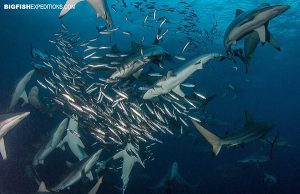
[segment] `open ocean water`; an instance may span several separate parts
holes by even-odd
[[[0,8],[1,43],[0,98],[1,128],[3,128],[2,114],[24,112],[30,112],[30,115],[18,124],[4,136],[7,160],[0,159],[0,194],[29,193],[36,193],[40,184],[43,180],[48,190],[53,192],[79,194],[88,193],[102,175],[104,179],[97,193],[116,193],[149,194],[154,193],[173,194],[194,193],[213,194],[217,193],[232,194],[293,194],[300,193],[299,181],[300,177],[299,125],[300,117],[300,30],[300,0],[272,0],[268,1],[252,0],[168,0],[164,1],[142,0],[107,0],[106,19],[109,11],[114,25],[109,28],[101,17],[97,18],[95,11],[88,2],[84,1],[79,3],[63,17],[59,19],[60,9],[5,9],[5,4],[65,4],[65,0],[2,0]],[[189,61],[204,54],[219,53],[226,55],[223,43],[225,31],[235,17],[236,9],[250,11],[267,2],[271,5],[289,5],[290,9],[268,22],[268,29],[280,44],[280,52],[274,49],[267,41],[263,47],[260,42],[248,65],[248,72],[245,73],[246,66],[238,57],[230,56],[223,60],[215,59],[207,63],[204,68],[193,73],[181,86],[188,99],[192,99],[194,91],[206,97],[213,96],[212,100],[196,108],[176,94],[166,94],[150,99],[143,99],[144,92],[163,78],[176,77]],[[197,111],[194,117],[198,117],[205,128],[223,138],[246,126],[244,112],[250,113],[254,120],[271,123],[276,127],[251,142],[241,142],[237,145],[228,147],[224,145],[217,156],[213,156],[210,145],[192,124],[190,115]],[[67,134],[72,134],[73,142],[80,141],[85,145],[80,147],[86,155],[80,160],[67,145],[65,151],[55,147],[45,158],[43,163],[33,166],[33,161],[39,149],[51,139],[52,133],[64,118],[71,120],[72,114],[77,115],[79,124],[78,131],[74,131],[68,126],[60,140]],[[53,187],[62,180],[62,176],[100,149],[104,149],[96,162],[108,161],[103,170],[97,171],[98,164],[92,165],[88,172],[76,171],[81,178],[75,183],[58,190]],[[23,105],[20,99],[13,109],[9,109],[13,94],[21,79],[34,68],[34,74],[25,86],[25,90],[28,96],[32,87],[37,86],[39,90],[39,100],[43,107],[37,108],[30,103]],[[105,82],[111,75],[111,68],[92,69],[93,62],[111,67],[119,67],[132,60],[136,63],[146,59],[141,76],[137,79],[129,76],[110,83]],[[131,157],[141,158],[141,163],[137,159],[130,174],[128,184],[122,192],[122,159],[111,158],[125,147],[128,143],[132,143],[137,153],[128,152]],[[147,57],[147,49],[152,48],[154,39],[159,39],[158,45],[165,51],[163,56]],[[267,159],[260,161],[255,157],[244,163],[238,161],[257,153],[264,155]],[[178,174],[173,176],[171,168],[175,161],[178,165]],[[33,52],[38,50],[48,58],[43,60]],[[132,41],[139,43],[138,50],[131,48]],[[243,48],[243,37],[234,47]],[[93,180],[89,180],[85,175],[92,172]],[[106,1],[95,0],[97,6]],[[204,98],[198,97],[192,100],[200,102]],[[115,44],[121,52],[112,49]],[[146,104],[152,107],[152,111],[147,108]],[[251,16],[246,22],[255,18]],[[37,64],[43,67],[37,69]]]

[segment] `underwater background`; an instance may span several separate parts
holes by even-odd
[[[249,67],[249,72],[245,74],[244,65],[239,61],[236,65],[231,61],[225,61],[221,63],[215,63],[205,71],[197,72],[196,82],[205,94],[217,94],[216,98],[206,106],[207,111],[228,124],[217,128],[216,133],[222,136],[228,131],[241,128],[244,121],[244,110],[250,112],[255,119],[271,122],[277,126],[271,133],[279,132],[280,137],[284,138],[295,147],[291,148],[274,147],[272,160],[262,164],[239,164],[237,161],[252,153],[262,150],[260,143],[251,144],[236,148],[225,149],[216,157],[212,157],[209,144],[198,134],[194,136],[183,136],[156,134],[164,143],[153,146],[154,160],[147,163],[145,169],[138,165],[133,169],[126,193],[156,193],[151,189],[167,173],[173,162],[177,162],[179,166],[179,172],[189,183],[197,185],[196,189],[192,191],[173,190],[173,193],[235,193],[239,194],[256,193],[300,193],[300,159],[299,144],[300,134],[299,130],[300,112],[300,69],[299,65],[300,57],[300,1],[294,0],[283,1],[275,0],[269,0],[270,4],[287,4],[292,6],[287,12],[270,22],[269,29],[281,44],[281,52],[276,51],[269,45],[259,46]],[[48,42],[59,30],[63,23],[72,33],[79,33],[81,39],[90,39],[99,35],[95,26],[103,26],[104,22],[100,19],[96,19],[94,11],[86,3],[81,3],[62,19],[58,19],[59,10],[3,10],[3,4],[9,1],[1,1],[0,22],[1,51],[0,90],[0,112],[4,113],[8,107],[12,93],[17,83],[23,75],[32,69],[30,50],[30,45],[50,53],[55,52],[55,48]],[[18,108],[19,111],[30,110],[30,119],[26,119],[6,136],[5,141],[9,159],[5,161],[0,161],[0,193],[26,193],[35,192],[38,187],[35,180],[35,175],[31,167],[32,160],[40,144],[45,142],[47,135],[59,122],[61,118],[51,117],[28,106]],[[231,0],[197,0],[191,1],[185,0],[196,12],[200,19],[200,23],[195,28],[210,29],[212,23],[217,21],[217,33],[213,34],[214,39],[208,43],[208,48],[203,48],[187,50],[187,59],[209,52],[224,52],[223,43],[223,36],[227,27],[234,17],[236,8],[244,10],[252,9],[266,1],[248,0],[235,1]],[[144,14],[130,5],[130,1],[125,0],[129,6],[116,12],[111,11],[112,17],[116,26],[131,32],[132,36],[112,36],[112,42],[117,43],[121,49],[128,49],[131,40],[139,41],[143,34],[146,42],[151,43],[156,34],[157,28],[143,28]],[[45,166],[38,170],[46,180],[44,182],[53,184],[62,171],[60,167],[64,165],[66,155],[60,150],[55,150],[45,162]],[[122,193],[116,188],[121,186],[121,171],[109,172],[97,193]],[[179,53],[186,42],[186,37],[180,35],[166,36],[160,45],[171,54]],[[175,11],[183,9],[184,5],[175,0],[156,1],[156,4],[169,6],[175,8],[174,12],[167,13],[172,20],[176,21],[185,16]],[[87,193],[92,184],[87,181],[82,181],[72,187],[70,193]],[[268,172],[277,177],[278,181],[275,185],[268,185],[264,183],[264,172]],[[42,3],[38,0],[12,0],[8,3]],[[43,0],[43,3],[66,3],[62,0]],[[227,85],[232,85],[240,90],[232,91]],[[109,4],[122,4],[111,0]],[[33,87],[34,83],[30,81],[28,88]],[[130,22],[125,22],[125,14]],[[178,61],[176,66],[185,63]],[[237,72],[233,67],[238,66]],[[145,9],[146,13],[152,11]],[[191,126],[191,130],[196,130]]]

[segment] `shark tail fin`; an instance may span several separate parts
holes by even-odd
[[[217,156],[220,150],[221,150],[222,144],[222,139],[221,139],[214,134],[209,131],[200,125],[200,124],[193,120],[191,120],[194,125],[203,137],[211,144],[213,151],[214,156]]]
[[[84,0],[67,0],[66,4],[65,2],[65,6],[61,11],[59,17],[60,18],[61,18],[70,11],[70,9],[80,2]]]

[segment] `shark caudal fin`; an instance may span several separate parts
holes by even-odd
[[[203,127],[198,123],[196,121],[192,120],[191,120],[194,125],[203,137],[211,144],[213,151],[214,156],[217,156],[220,150],[221,150],[222,144],[222,139],[221,139]]]
[[[67,2],[66,2],[64,7],[61,11],[59,17],[60,18],[61,18],[71,10],[69,9],[71,9],[77,4],[82,1],[84,0],[67,0]]]

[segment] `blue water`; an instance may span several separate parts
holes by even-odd
[[[273,132],[279,131],[280,136],[288,140],[296,148],[275,148],[272,161],[259,165],[253,164],[240,165],[236,161],[261,149],[260,143],[254,143],[241,148],[222,149],[221,153],[214,159],[209,151],[207,142],[199,134],[200,144],[193,144],[194,137],[185,136],[181,137],[157,134],[164,143],[153,146],[154,161],[147,163],[146,168],[136,165],[132,172],[131,177],[126,193],[156,193],[151,189],[165,175],[173,162],[177,161],[179,165],[179,171],[183,177],[191,183],[199,186],[192,191],[174,189],[172,193],[203,193],[207,194],[220,193],[236,194],[257,193],[300,193],[300,156],[299,152],[300,78],[299,56],[300,40],[300,1],[294,0],[283,1],[279,0],[271,0],[269,4],[288,4],[292,6],[287,12],[271,21],[269,26],[270,30],[280,43],[282,51],[278,52],[269,45],[259,46],[249,67],[249,72],[245,75],[245,66],[239,61],[236,65],[231,61],[225,61],[221,63],[214,63],[207,70],[199,72],[194,78],[198,84],[197,88],[206,94],[217,93],[217,97],[207,105],[207,111],[220,120],[225,121],[231,125],[212,129],[222,136],[228,131],[240,128],[243,123],[244,110],[249,111],[256,120],[268,121],[277,125]],[[59,32],[62,23],[73,33],[78,33],[83,40],[93,38],[97,36],[96,26],[103,26],[104,22],[100,19],[96,19],[94,11],[85,3],[80,4],[62,19],[58,19],[59,10],[3,10],[3,0],[0,13],[1,28],[0,32],[1,42],[0,101],[0,112],[5,112],[11,99],[11,95],[19,79],[32,68],[30,52],[30,45],[50,53],[56,52],[56,48],[47,41],[52,38],[54,33]],[[8,160],[0,162],[0,193],[28,193],[36,191],[38,187],[34,179],[34,174],[31,168],[31,161],[39,146],[46,141],[50,131],[56,126],[60,118],[50,117],[35,110],[28,105],[17,110],[30,110],[32,115],[9,133],[5,138]],[[247,10],[254,8],[264,1],[243,0],[238,2],[230,0],[218,1],[213,0],[193,1],[185,0],[195,10],[201,21],[198,27],[209,29],[216,19],[218,24],[217,29],[219,33],[215,34],[213,41],[209,42],[207,49],[202,48],[187,51],[186,60],[201,54],[216,51],[223,52],[223,35],[227,27],[234,17],[236,8]],[[118,9],[117,13],[111,11],[115,26],[119,26],[122,30],[132,32],[132,36],[112,36],[112,42],[117,44],[122,49],[128,49],[131,40],[140,41],[142,35],[145,35],[145,42],[151,44],[156,34],[157,28],[143,28],[144,14],[131,6],[130,2],[126,0],[128,7]],[[45,167],[40,167],[39,172],[46,183],[53,184],[61,174],[64,163],[64,158],[74,160],[73,156],[64,153],[56,149],[45,162]],[[183,47],[187,41],[186,36],[168,34],[160,45],[173,55],[180,55]],[[98,193],[122,193],[116,188],[121,186],[121,170],[109,172],[104,181]],[[93,184],[87,181],[81,181],[72,187],[70,193],[87,193]],[[272,186],[264,184],[264,170],[278,177],[278,183]],[[165,4],[180,10],[182,5],[170,0],[162,2],[157,2],[157,6]],[[174,12],[165,14],[173,21],[177,21],[184,16]],[[32,0],[13,0],[8,3],[36,3],[42,1]],[[236,93],[227,88],[229,83],[242,91]],[[176,61],[175,68],[185,62]],[[112,0],[109,4],[123,5]],[[50,0],[44,0],[43,3],[54,3]],[[64,0],[56,0],[55,3],[64,3]],[[129,22],[125,22],[124,15],[127,15]],[[29,83],[28,88],[32,87],[35,83]],[[158,13],[160,18],[164,13]],[[115,165],[120,166],[119,160]],[[234,66],[239,67],[236,72]]]

